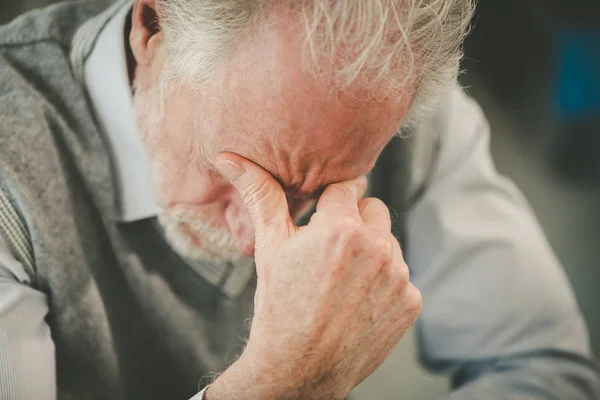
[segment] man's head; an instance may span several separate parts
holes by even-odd
[[[151,173],[162,210],[161,220],[173,245],[188,256],[235,259],[239,252],[251,255],[254,243],[252,223],[237,193],[214,169],[215,159],[223,152],[237,153],[262,167],[278,179],[286,191],[292,216],[299,216],[326,185],[364,175],[372,168],[381,150],[397,131],[408,114],[434,101],[455,81],[460,57],[460,48],[472,11],[471,0],[136,0],[130,42],[135,61],[135,105],[141,134],[152,169]]]

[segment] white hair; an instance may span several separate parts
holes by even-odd
[[[298,12],[306,32],[304,49],[306,66],[317,71],[319,62],[325,57],[334,64],[334,80],[343,88],[358,80],[377,88],[385,95],[398,96],[409,80],[416,83],[415,103],[430,104],[448,90],[456,80],[462,55],[462,42],[468,30],[474,7],[474,0],[159,0],[159,17],[166,36],[168,68],[183,81],[190,82],[209,79],[220,62],[227,59],[241,42],[252,34],[265,18],[276,9],[287,9]]]

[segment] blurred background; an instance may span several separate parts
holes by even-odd
[[[571,281],[588,324],[596,356],[600,354],[600,312],[596,309],[600,304],[600,201],[600,0],[480,0],[472,32],[466,42],[466,53],[461,80],[467,91],[480,102],[490,122],[492,130],[492,152],[499,170],[514,180],[528,198]],[[445,378],[428,374],[417,365],[413,331],[408,333],[394,353],[378,371],[353,392],[352,400],[404,398],[414,400],[432,399],[447,389],[448,383]],[[0,23],[6,22],[25,10],[50,4],[53,0],[0,0]]]

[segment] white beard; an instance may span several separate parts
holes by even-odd
[[[229,232],[224,229],[218,229],[212,226],[207,222],[196,217],[190,218],[185,211],[178,211],[176,212],[162,212],[159,216],[159,222],[164,232],[166,238],[171,245],[178,253],[187,258],[194,260],[206,260],[215,262],[235,262],[240,259],[241,255],[236,249],[234,240]],[[198,244],[190,234],[190,230],[194,236],[201,240],[201,245]]]
[[[222,262],[235,262],[243,256],[236,249],[234,239],[228,230],[215,228],[207,221],[201,219],[184,210],[171,211],[162,209],[158,219],[167,240],[174,250],[184,257],[193,260],[204,260]],[[146,151],[147,160],[150,167],[150,180],[159,204],[163,204],[161,192],[161,182],[163,178],[160,156],[150,143],[160,136],[164,113],[162,103],[167,86],[162,77],[158,83],[148,90],[141,90],[137,84],[134,99],[134,108],[141,139]]]

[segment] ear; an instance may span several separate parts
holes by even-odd
[[[138,66],[147,66],[152,63],[163,43],[164,36],[161,29],[157,10],[158,0],[136,0],[132,12],[132,22],[130,36],[129,40],[132,52]]]

